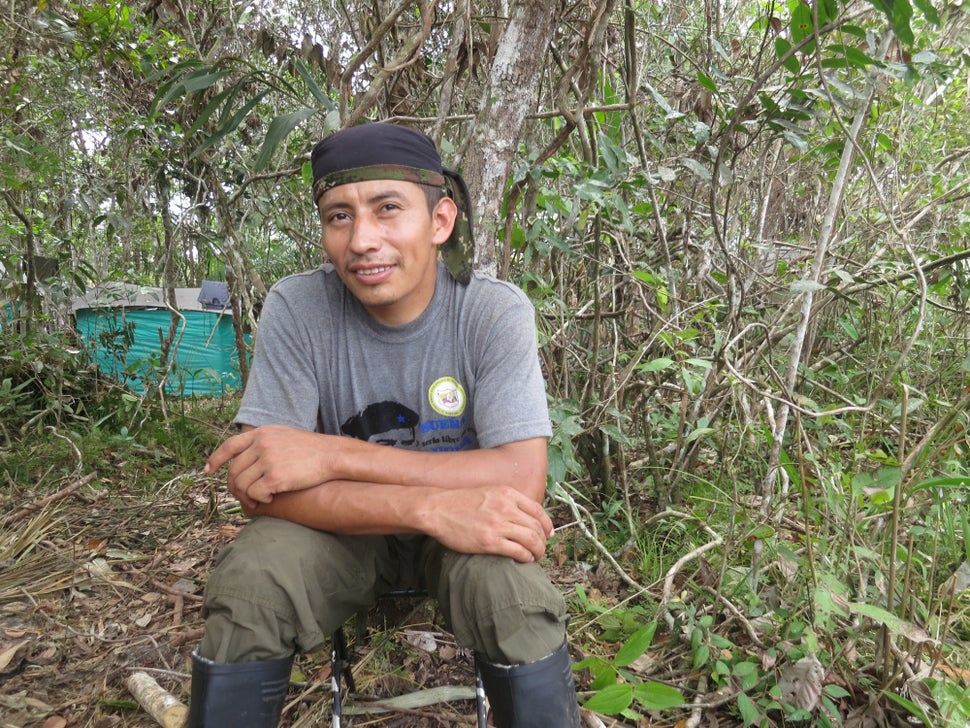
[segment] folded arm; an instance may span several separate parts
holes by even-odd
[[[497,553],[523,562],[541,558],[553,525],[540,505],[545,492],[546,462],[546,439],[536,438],[509,443],[494,448],[449,452],[410,451],[349,438],[312,433],[283,426],[268,426],[257,428],[245,427],[242,433],[228,439],[208,458],[207,473],[229,462],[228,487],[250,515],[271,515],[322,530],[348,534],[426,533],[454,550],[469,553]]]

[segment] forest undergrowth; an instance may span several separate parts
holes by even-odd
[[[752,474],[734,461],[731,478],[719,473],[717,453],[701,451],[693,474],[663,507],[629,450],[630,463],[610,490],[599,489],[574,459],[584,439],[579,414],[555,405],[548,506],[557,524],[545,564],[571,605],[570,643],[587,726],[840,725],[848,726],[965,725],[969,715],[970,613],[965,480],[959,475],[922,480],[897,497],[889,463],[840,482],[814,483],[805,464],[789,463],[790,497],[765,517],[763,503],[742,485]],[[0,702],[4,726],[131,726],[152,724],[125,687],[132,671],[146,671],[181,701],[188,700],[188,655],[201,636],[200,594],[213,558],[246,521],[219,478],[199,469],[205,455],[226,435],[238,398],[190,399],[132,394],[64,356],[62,342],[46,336],[2,354],[3,474],[0,543]],[[425,690],[472,685],[470,656],[452,641],[432,603],[390,605],[369,615],[367,636],[354,647],[357,681],[376,705],[360,699],[361,710],[390,709],[389,713],[365,713],[359,725],[470,725],[474,706],[459,689],[457,702],[407,703]],[[329,655],[302,655],[294,670],[285,726],[318,725],[329,714]]]

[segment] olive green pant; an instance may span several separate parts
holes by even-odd
[[[283,520],[260,516],[249,523],[221,553],[206,585],[203,615],[207,621],[199,655],[219,663],[274,659],[320,648],[336,629],[362,608],[372,606],[381,595],[396,589],[425,589],[437,599],[448,628],[461,646],[476,650],[494,663],[517,664],[532,662],[555,652],[564,642],[567,615],[564,600],[537,563],[521,564],[505,557],[456,553],[425,536],[341,536],[311,529]]]

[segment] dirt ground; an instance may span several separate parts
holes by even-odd
[[[8,493],[17,505],[0,516],[0,727],[150,728],[158,724],[135,702],[125,683],[134,672],[144,672],[182,702],[188,702],[191,652],[203,634],[200,610],[203,582],[215,556],[244,523],[245,517],[235,511],[220,481],[195,473],[172,480],[147,499],[124,485],[95,478],[91,484],[66,483],[61,491],[48,496]],[[384,698],[438,686],[474,686],[471,657],[455,647],[430,602],[401,601],[370,613],[368,639],[354,648],[355,675],[362,695]],[[330,725],[330,653],[301,655],[296,662],[282,726]],[[474,726],[475,705],[471,699],[354,717],[353,726]]]
[[[48,471],[31,477],[48,485],[34,489],[16,481],[0,462],[0,682],[0,728],[154,728],[158,724],[134,698],[126,682],[136,672],[145,673],[183,704],[189,701],[190,655],[203,634],[200,610],[204,583],[217,554],[239,531],[246,519],[226,490],[222,477],[182,471],[171,459],[163,464],[153,452],[107,451],[98,468],[53,482]],[[345,628],[352,641],[354,674],[359,690],[346,707],[355,727],[475,726],[475,700],[453,695],[473,696],[474,674],[471,656],[456,647],[431,601],[399,600],[370,610],[363,639],[354,640],[354,624]],[[608,659],[623,639],[652,617],[645,606],[635,605],[614,567],[591,550],[591,565],[567,558],[568,540],[576,533],[575,548],[589,548],[565,512],[550,513],[562,529],[552,541],[544,567],[573,606],[570,645],[577,662],[588,654]],[[661,680],[679,689],[690,706],[641,714],[637,728],[729,728],[740,724],[733,707],[740,684],[708,685],[706,672],[695,669],[687,642],[658,632],[647,651],[625,668],[635,683]],[[330,726],[331,709],[329,648],[300,656],[296,659],[281,726],[287,728]],[[912,724],[898,704],[872,698],[857,676],[830,671],[824,681],[847,692],[836,705],[846,728],[886,728]],[[751,623],[734,608],[721,611],[720,631],[751,658],[767,654]],[[629,720],[611,721],[583,710],[584,728],[633,726]],[[704,563],[692,576],[694,589],[705,594]],[[580,692],[589,689],[591,677],[584,671],[577,676]],[[394,706],[390,712],[376,713],[374,701]],[[682,571],[673,585],[679,593],[687,576]],[[432,703],[414,704],[414,696],[436,698]],[[165,483],[163,472],[179,473]]]

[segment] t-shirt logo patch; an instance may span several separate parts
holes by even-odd
[[[443,377],[433,382],[429,390],[429,402],[433,409],[442,415],[455,416],[462,414],[465,408],[466,396],[464,388],[452,377]]]

